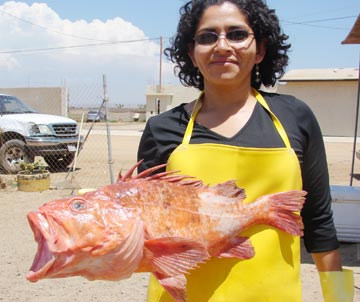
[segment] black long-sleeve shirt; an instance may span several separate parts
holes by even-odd
[[[281,122],[289,138],[292,147],[295,151],[300,163],[304,190],[308,192],[307,198],[301,214],[304,222],[304,243],[308,252],[323,252],[332,250],[339,247],[331,209],[331,200],[328,170],[324,145],[321,131],[317,121],[311,109],[303,102],[292,96],[261,92],[271,110]],[[170,110],[150,118],[146,126],[139,145],[138,158],[144,160],[138,168],[139,172],[151,167],[161,164],[166,163],[171,153],[182,141],[190,117],[184,108],[184,103]],[[222,136],[195,122],[190,144],[212,143],[225,144],[244,147],[271,148],[284,147],[284,143],[276,130],[269,114],[258,102],[253,113],[247,123],[237,134],[230,138]]]

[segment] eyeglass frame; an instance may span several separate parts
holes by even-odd
[[[193,38],[194,42],[195,42],[199,45],[204,46],[212,46],[218,43],[221,38],[225,40],[229,44],[240,44],[246,42],[250,35],[255,37],[255,33],[251,32],[246,31],[248,30],[238,29],[233,29],[235,30],[231,30],[225,33],[218,34],[217,32],[213,31],[206,31],[201,33],[197,35]],[[238,31],[241,32],[248,34],[247,35],[245,39],[240,41],[235,41],[228,38],[227,36],[229,33],[238,32]],[[209,34],[213,36],[216,36],[217,38],[214,42],[210,43],[198,43],[200,42],[196,39],[201,35],[203,35],[204,34]]]

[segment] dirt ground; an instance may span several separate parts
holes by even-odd
[[[29,283],[24,276],[31,265],[36,249],[36,245],[26,219],[26,214],[48,201],[56,198],[70,196],[74,190],[68,189],[57,189],[53,185],[50,190],[32,193],[18,191],[12,176],[0,175],[7,185],[6,189],[0,191],[0,229],[1,233],[0,258],[1,273],[0,278],[0,301],[35,302],[60,302],[95,301],[106,302],[110,301],[135,302],[145,301],[147,285],[148,274],[135,274],[129,279],[117,282],[91,281],[78,277],[61,279],[43,280],[36,283]],[[351,168],[352,152],[352,141],[348,139],[326,139],[326,147],[331,181],[331,185],[349,185]],[[118,162],[124,170],[129,168],[136,162],[136,151],[140,136],[139,129],[133,127],[118,131],[117,138],[112,141],[113,149],[117,150],[115,156],[121,158]],[[302,248],[302,258],[303,302],[321,302],[322,298],[316,269],[309,255]],[[355,282],[355,301],[360,301],[360,263],[357,259],[357,245],[352,243],[342,243],[340,251],[341,251],[344,267],[354,270]],[[359,176],[360,170],[360,161],[356,159],[354,172],[353,185],[360,186]],[[81,182],[88,183],[83,178],[87,177],[94,178],[90,173],[81,174]],[[108,182],[107,176],[96,175],[99,182]],[[93,158],[82,159],[91,162]]]

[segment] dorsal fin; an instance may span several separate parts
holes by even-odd
[[[134,176],[133,177],[134,172],[137,168],[142,162],[144,160],[139,160],[123,177],[121,174],[121,170],[118,177],[117,182],[124,182],[137,179],[145,178],[151,180],[161,180],[174,183],[178,183],[184,185],[190,185],[199,187],[203,186],[202,181],[193,179],[194,177],[183,175],[173,175],[180,171],[167,171],[151,175],[154,171],[158,170],[166,166],[166,163],[149,168]]]
[[[123,177],[120,170],[120,173],[119,171],[117,182],[124,181],[126,181],[128,179],[132,179],[132,176],[136,168],[141,164],[143,160],[141,160],[137,162]]]
[[[143,160],[144,159],[140,160],[131,168],[129,170],[123,177],[120,170],[118,177],[117,182],[122,182],[135,179],[144,178],[148,177],[151,173],[162,168],[166,166],[168,164],[163,164],[152,167],[145,170],[133,177],[134,172],[143,161]],[[173,172],[162,172],[164,173],[155,174],[155,176],[161,174],[159,175],[166,173],[171,174],[176,173],[175,171]]]

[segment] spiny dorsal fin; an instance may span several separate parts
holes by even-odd
[[[134,176],[133,177],[134,172],[137,168],[142,162],[144,160],[139,160],[123,177],[121,174],[121,170],[118,177],[117,182],[123,182],[138,179],[145,178],[149,180],[160,180],[183,185],[189,185],[199,187],[203,186],[202,181],[193,179],[194,177],[183,175],[173,175],[180,171],[168,171],[155,174],[152,175],[153,172],[167,166],[167,164],[163,164],[159,165],[149,168]]]
[[[156,166],[153,167],[145,170],[134,177],[133,176],[134,172],[143,161],[143,159],[139,161],[131,168],[129,170],[123,177],[120,170],[118,177],[117,182],[131,180],[133,179],[144,178],[148,176],[153,172],[166,166],[168,164],[164,164]]]

